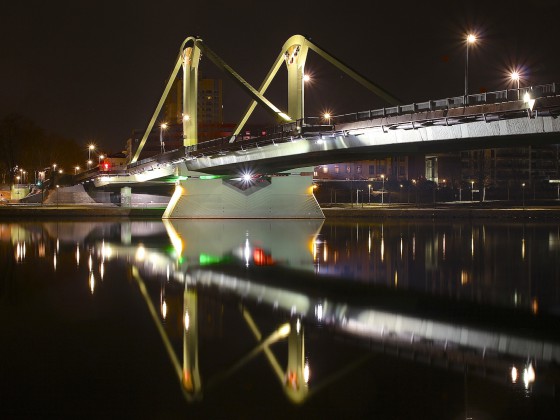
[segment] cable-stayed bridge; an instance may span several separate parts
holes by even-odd
[[[163,218],[322,218],[323,214],[312,192],[313,167],[321,164],[378,158],[399,154],[432,153],[448,151],[560,143],[560,124],[557,119],[560,109],[560,98],[556,83],[434,100],[404,105],[397,99],[304,37],[296,35],[288,39],[259,89],[254,88],[226,63],[199,38],[189,37],[183,42],[176,62],[165,89],[131,162],[123,170],[103,172],[97,169],[84,172],[76,177],[77,182],[92,181],[99,187],[111,184],[132,187],[136,184],[157,180],[165,180],[176,183],[177,187]],[[333,116],[309,117],[304,114],[304,67],[309,50],[313,51],[388,103],[389,107]],[[202,54],[234,80],[253,100],[231,136],[198,143],[197,133],[198,65]],[[183,72],[183,147],[139,161],[140,155],[180,68]],[[279,123],[259,136],[248,139],[239,134],[257,105],[263,106]],[[264,96],[269,85],[284,63],[288,72],[288,110],[284,113]]]

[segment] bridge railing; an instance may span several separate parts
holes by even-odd
[[[421,102],[410,104],[387,107],[347,114],[336,115],[331,117],[330,121],[335,124],[340,123],[345,123],[370,119],[396,116],[428,111],[443,110],[447,110],[460,107],[516,101],[523,99],[525,94],[529,93],[532,99],[558,95],[558,88],[555,83],[547,84],[528,87],[524,87],[517,89],[511,89],[473,94],[466,96],[459,96]]]

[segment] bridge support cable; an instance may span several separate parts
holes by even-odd
[[[164,91],[152,116],[144,134],[136,151],[130,162],[131,163],[135,163],[138,159],[149,136],[152,130],[156,120],[174,83],[179,70],[183,63],[183,56],[182,51],[187,42],[194,41],[194,37],[188,37],[183,43],[181,48],[181,52],[178,57],[171,73],[167,80],[167,82]]]
[[[281,51],[264,80],[259,89],[259,94],[264,94],[277,73],[283,61],[285,62],[288,70],[288,114],[295,120],[302,119],[305,117],[304,108],[304,83],[303,81],[304,69],[308,51],[310,49],[327,61],[387,102],[392,105],[400,105],[401,101],[348,66],[343,63],[331,54],[327,52],[301,35],[294,35],[287,40],[283,46]],[[257,101],[253,101],[249,106],[235,130],[232,136],[237,136],[241,131],[257,105]]]
[[[229,76],[247,93],[257,102],[265,107],[265,109],[269,112],[281,122],[291,122],[293,119],[278,108],[267,99],[246,81],[223,60],[200,40],[196,40],[195,45],[202,50],[211,61],[221,70]]]

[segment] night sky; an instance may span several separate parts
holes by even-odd
[[[560,26],[558,22],[560,4],[559,0],[507,1],[418,1],[413,3],[392,1],[317,1],[271,2],[262,0],[212,1],[161,1],[121,0],[101,1],[23,0],[3,3],[0,12],[0,119],[11,113],[23,114],[50,132],[73,138],[83,145],[93,141],[108,152],[121,151],[133,129],[144,129],[156,106],[184,38],[197,35],[250,83],[258,87],[287,39],[293,34],[302,34],[407,104],[461,95],[464,89],[465,34],[472,29],[481,39],[469,52],[470,93],[498,90],[513,86],[508,79],[509,70],[519,65],[522,73],[521,85],[560,82]],[[305,70],[313,75],[313,84],[306,88],[306,115],[317,115],[327,109],[335,114],[383,107],[383,102],[310,51]],[[210,61],[203,58],[200,67],[201,76],[224,78],[224,118],[226,122],[238,122],[250,99],[214,67]],[[286,109],[285,74],[284,68],[267,95],[279,108]],[[252,121],[273,124],[261,110]]]

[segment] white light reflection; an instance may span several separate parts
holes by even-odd
[[[471,232],[471,256],[474,260],[474,232]]]
[[[445,262],[446,256],[446,236],[444,232],[443,237],[443,253],[442,258]]]
[[[161,312],[162,310],[162,316],[164,320],[166,319],[167,311],[167,305],[165,300],[163,300],[162,305]]]
[[[525,249],[526,251],[525,244],[525,238],[522,238],[521,251],[522,260],[525,260],[525,256],[526,254]]]
[[[301,329],[301,323],[299,317],[296,322],[296,330],[297,334],[299,334]]]
[[[306,361],[304,366],[303,373],[304,382],[307,384],[309,382],[310,374],[310,370],[308,361]]]
[[[403,241],[402,236],[401,234],[400,241],[400,258],[402,261],[403,257]]]
[[[95,285],[95,280],[93,272],[90,272],[89,282],[90,290],[92,294],[94,293]]]
[[[413,235],[412,247],[412,251],[413,261],[415,260],[415,235]]]
[[[56,251],[58,254],[59,250],[59,240],[57,237],[56,246]]]
[[[320,304],[315,307],[315,314],[317,318],[318,321],[322,321],[323,317],[323,308],[321,304]]]
[[[53,259],[54,272],[55,270],[56,272],[57,264],[57,254],[54,254]]]
[[[135,257],[137,261],[143,261],[145,257],[146,253],[146,251],[143,245],[144,244],[140,244],[137,249]]]
[[[251,252],[249,241],[249,240],[250,239],[246,238],[244,250],[244,255],[246,267],[249,267],[249,264]]]
[[[518,379],[518,371],[516,367],[514,365],[511,370],[511,379],[512,383],[516,383]]]
[[[90,253],[88,261],[88,265],[89,271],[92,271],[93,263],[92,259],[92,255]]]
[[[529,362],[528,366],[524,369],[523,374],[523,381],[526,389],[528,389],[531,384],[535,381],[535,372],[531,362]]]
[[[189,315],[187,310],[185,310],[184,325],[186,331],[190,330],[189,329],[190,324],[190,320]]]
[[[104,274],[104,261],[101,261],[99,269],[100,275],[100,279],[103,280]]]
[[[80,255],[79,244],[80,243],[76,244],[76,262],[78,267],[79,267],[80,259]]]

